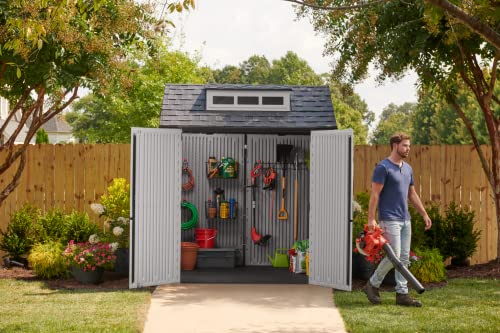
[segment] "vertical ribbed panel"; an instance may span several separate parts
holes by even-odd
[[[186,192],[182,191],[182,198],[192,203],[198,208],[199,218],[196,228],[217,228],[215,246],[221,248],[242,248],[244,240],[242,239],[244,222],[243,209],[244,172],[243,168],[244,162],[244,134],[215,134],[211,135],[183,133],[182,138],[182,158],[187,158],[189,166],[193,172],[195,183],[193,190]],[[206,219],[205,203],[208,199],[215,200],[214,190],[218,188],[223,189],[225,198],[228,202],[233,197],[238,203],[237,219]],[[239,164],[239,177],[234,179],[208,179],[206,174],[208,160],[211,155],[219,161],[224,157],[233,157]],[[182,241],[194,241],[194,229],[182,231]],[[185,210],[182,214],[182,221],[189,219],[191,214]],[[187,181],[188,176],[184,175],[183,182]]]
[[[268,165],[264,165],[263,174],[257,178],[255,218],[255,224],[258,232],[262,235],[270,234],[272,237],[266,246],[255,246],[250,238],[253,212],[251,188],[247,188],[247,202],[246,206],[248,219],[247,220],[246,234],[247,238],[246,265],[270,265],[268,255],[272,256],[277,248],[290,248],[294,242],[293,236],[294,208],[294,182],[296,174],[298,181],[298,240],[307,239],[309,232],[309,174],[304,162],[300,164],[296,173],[293,160],[289,160],[286,166],[285,207],[288,213],[288,220],[278,220],[278,212],[281,207],[281,178],[283,173],[282,164],[275,165],[277,174],[275,191],[263,190],[263,175]],[[253,168],[258,159],[265,163],[277,163],[277,144],[289,144],[302,149],[304,158],[309,150],[310,136],[300,135],[281,136],[275,135],[247,135],[247,183],[250,184],[250,172]]]
[[[352,163],[353,149],[352,139],[353,133],[351,129],[341,131],[313,131],[311,137],[311,183],[310,242],[309,283],[344,290],[351,290],[351,255],[352,211],[351,207],[352,197],[352,177],[353,167]]]
[[[131,256],[129,286],[133,288],[170,283],[180,283],[180,232],[179,223],[180,219],[181,183],[181,131],[169,129],[150,129],[132,128],[131,189]]]

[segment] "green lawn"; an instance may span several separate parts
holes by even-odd
[[[500,332],[500,281],[491,279],[455,279],[450,281],[446,287],[427,290],[421,295],[411,294],[423,302],[423,308],[407,308],[394,305],[395,301],[395,292],[381,292],[382,305],[374,306],[369,303],[364,293],[360,291],[350,292],[335,292],[334,299],[346,324],[348,332],[356,333],[367,332],[388,332],[392,333],[403,332],[468,332]]]
[[[43,282],[31,282],[8,279],[0,279],[0,332],[41,332],[45,333],[78,332],[141,332],[146,317],[151,295],[148,290],[131,291],[127,290],[107,291],[92,289],[68,290],[52,290],[47,288]]]

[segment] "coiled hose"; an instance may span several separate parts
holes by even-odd
[[[186,201],[181,202],[181,207],[189,209],[191,212],[191,217],[188,221],[182,222],[181,227],[182,230],[187,230],[191,229],[197,224],[198,216],[198,211],[194,204],[191,203]]]

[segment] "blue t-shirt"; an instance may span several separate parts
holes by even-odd
[[[403,162],[402,167],[401,168],[388,159],[383,159],[376,167],[372,177],[372,181],[381,184],[385,184],[380,194],[378,205],[378,215],[380,221],[410,220],[410,215],[408,211],[408,193],[410,186],[414,185],[413,171],[410,165]]]

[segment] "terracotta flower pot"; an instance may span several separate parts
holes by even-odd
[[[181,242],[181,270],[192,270],[195,268],[196,264],[198,248],[199,248],[198,244],[189,242]]]

